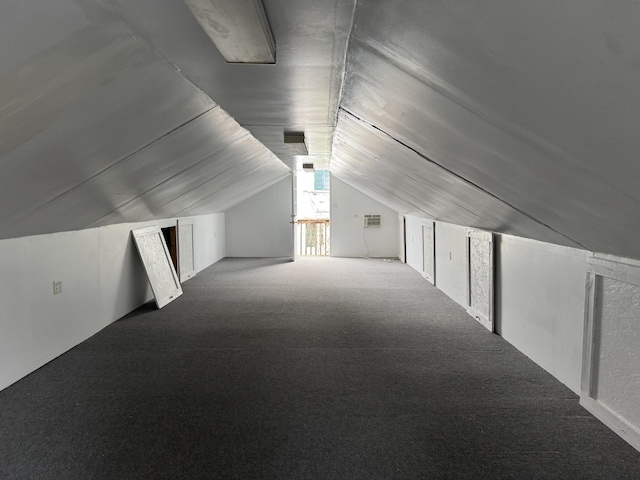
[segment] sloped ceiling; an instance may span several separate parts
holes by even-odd
[[[334,141],[332,172],[339,178],[406,213],[419,213],[441,220],[632,257],[640,258],[640,244],[634,238],[640,227],[640,136],[636,131],[640,121],[640,3],[583,0],[525,2],[475,1],[360,0],[348,54],[340,119]]]
[[[342,82],[347,44],[351,30],[356,0],[262,0],[277,45],[275,65],[227,65],[207,35],[181,0],[102,0],[112,11],[124,18],[166,58],[180,68],[182,74],[213,98],[240,123],[290,167],[294,167],[303,161],[315,163],[318,168],[328,168],[331,149],[331,137],[335,124]],[[310,154],[307,158],[295,158],[284,144],[283,135],[285,131],[305,131]]]
[[[640,259],[640,243],[634,240],[640,225],[640,136],[636,131],[640,121],[640,3],[585,0],[519,2],[463,0],[263,0],[277,44],[277,65],[227,65],[181,0],[9,0],[0,3],[0,238],[75,229],[118,222],[223,211],[289,174],[303,159],[294,157],[282,142],[284,131],[305,130],[313,163],[319,168],[328,164],[335,176],[401,212]]]
[[[78,229],[125,221],[135,221],[224,211],[288,175],[296,161],[283,144],[284,130],[306,130],[313,159],[327,166],[337,109],[345,54],[356,2],[326,2],[314,8],[312,2],[272,2],[268,7],[278,45],[278,65],[270,66],[227,65],[182,1],[164,0],[121,2],[114,0],[13,0],[0,3],[0,226],[0,238]]]

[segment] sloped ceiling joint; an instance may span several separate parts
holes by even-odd
[[[536,223],[546,228],[578,245],[588,251],[589,249],[574,239],[557,230],[506,201],[479,185],[473,182],[429,158],[413,147],[400,140],[382,129],[363,118],[341,106],[340,110],[358,122],[368,126],[391,140],[397,144],[409,150],[424,160],[430,163],[454,177],[474,188],[493,198]]]
[[[166,185],[177,180],[188,171],[199,169],[204,163],[213,161],[224,152],[229,152],[248,141],[260,146],[264,153],[268,155],[273,162],[261,164],[261,167],[274,168],[274,164],[283,168],[282,178],[291,171],[277,157],[252,136],[250,132],[243,128],[233,120],[231,120],[243,134],[237,138],[233,138],[231,142],[223,145],[216,149],[209,152],[202,158],[192,163],[159,182],[150,186],[125,202],[120,204],[86,226],[96,226],[101,225],[101,221],[110,217],[114,213],[142,200],[152,191],[157,191]],[[232,173],[239,166],[237,161],[220,170],[216,170],[213,177],[205,176],[201,181],[179,196],[170,198],[167,203],[176,202],[183,197],[214,179]],[[179,213],[189,212],[193,205],[199,204],[201,200],[209,197],[205,196],[196,203],[181,209]],[[224,116],[231,119],[221,107],[217,106],[205,113],[210,113],[217,109]],[[150,148],[165,137],[161,137],[145,148]],[[242,172],[243,177],[250,175],[257,169],[253,169],[249,172]],[[197,116],[192,121],[196,121],[205,114]],[[192,123],[187,122],[183,127]],[[225,211],[223,207],[218,211]]]
[[[354,33],[353,45],[357,43],[357,47],[367,51],[413,78],[433,91],[504,133],[516,139],[533,150],[550,158],[570,164],[573,169],[599,175],[595,169],[586,168],[584,163],[554,144],[494,110],[485,104],[479,102],[445,81],[423,66],[415,64],[410,61],[413,56],[410,52],[402,50],[402,53],[395,52],[385,43],[378,42],[371,38],[363,39]],[[345,76],[350,68],[346,63]],[[397,44],[393,48],[400,48]],[[343,104],[341,100],[341,109]]]
[[[290,171],[269,178],[264,176],[260,176],[260,183],[257,189],[254,185],[251,189],[247,189],[245,194],[237,197],[230,201],[222,201],[216,204],[221,212],[225,212],[237,205],[268,188],[292,174]],[[237,181],[234,179],[221,186],[213,193],[202,198],[188,207],[179,211],[175,216],[181,216],[203,214],[209,212],[210,206],[216,202],[216,197],[224,194],[226,189],[232,188],[237,191]],[[243,176],[247,177],[258,175],[268,166],[263,164],[254,168]]]
[[[407,195],[414,201],[396,201],[391,191],[387,191],[383,194],[372,189],[366,187],[368,180],[363,177],[359,177],[362,183],[355,182],[350,178],[337,174],[332,174],[332,176],[376,200],[380,203],[399,213],[407,215],[424,216],[425,212],[429,218],[434,219],[439,215],[433,212],[426,212],[420,198],[407,191]],[[406,209],[408,204],[411,208],[410,210]]]
[[[83,181],[59,195],[49,200],[32,211],[30,214],[31,215],[47,207],[51,204],[68,195],[82,188],[86,184],[103,175],[110,170],[117,168],[122,163],[137,155],[141,152],[189,124],[195,121],[201,117],[207,114],[220,106],[215,106],[201,113],[195,117],[177,126],[151,142],[141,147],[111,164],[102,170],[87,178]],[[12,225],[20,219],[8,222],[8,226]]]

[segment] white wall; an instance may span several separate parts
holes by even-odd
[[[466,228],[436,221],[435,230],[435,285],[460,305],[466,306]],[[422,274],[423,263],[422,225],[432,220],[413,216],[406,216],[406,263]]]
[[[293,237],[291,221],[292,205],[292,194],[291,175],[272,186],[262,191],[226,212],[226,255],[230,257],[291,257],[293,253]]]
[[[336,178],[331,177],[331,218],[330,222],[331,234],[331,256],[342,257],[398,257],[398,213],[394,211]],[[363,228],[363,218],[364,214],[381,214],[381,228]]]
[[[146,275],[131,237],[130,229],[153,225],[158,222],[122,224],[86,230],[0,240],[0,389],[4,388],[83,341],[152,298]],[[214,230],[224,224],[224,214],[195,217],[196,240],[195,251],[199,269],[224,257],[224,235],[207,239],[208,231]],[[53,296],[53,281],[62,281],[62,293]]]
[[[195,217],[194,230],[194,249],[195,271],[199,272],[226,256],[226,252],[225,213],[214,214]]]
[[[497,332],[518,349],[578,394],[581,378],[586,268],[586,259],[589,252],[506,235],[495,235],[495,316]],[[436,286],[460,305],[466,308],[466,227],[436,222]],[[428,219],[406,216],[407,264],[422,273],[422,223]]]
[[[405,237],[405,246],[406,244],[405,259],[406,263],[419,272],[422,272],[423,264],[422,228],[423,221],[427,221],[427,219],[406,215],[405,218],[405,226],[406,230]]]
[[[579,250],[506,235],[496,235],[496,317],[498,333],[518,349],[578,394],[580,390],[582,363],[586,269],[587,251]]]

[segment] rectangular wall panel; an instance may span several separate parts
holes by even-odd
[[[493,250],[493,238],[492,233],[475,230],[469,230],[467,234],[468,240],[467,248],[468,258],[467,264],[468,312],[490,331],[494,332],[493,305],[493,283],[494,273]]]
[[[634,447],[640,451],[640,266],[593,257],[588,259],[588,273],[583,366],[581,404]]]

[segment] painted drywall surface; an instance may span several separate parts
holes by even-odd
[[[80,343],[152,298],[146,275],[131,237],[130,230],[160,223],[154,222],[115,225],[94,229],[0,240],[0,390],[6,387]],[[201,253],[199,266],[204,268],[206,260],[221,259],[220,251],[224,250],[224,237],[206,239],[207,229],[202,227],[213,222],[223,229],[223,215],[195,217],[198,232],[196,247]],[[53,294],[53,281],[62,281],[62,293]]]
[[[331,177],[331,256],[342,257],[387,257],[398,258],[398,213],[336,178]],[[363,228],[363,218],[364,214],[372,214],[381,215],[381,228]]]
[[[0,249],[0,303],[3,307],[0,311],[0,388],[7,386],[75,345],[95,332],[103,317],[103,307],[100,292],[100,267],[97,261],[87,262],[82,259],[97,259],[99,255],[98,230],[73,233],[21,238],[3,242]],[[62,281],[62,293],[53,295],[53,281]]]
[[[154,225],[155,221],[154,222],[128,223],[88,230],[89,231],[98,231],[100,246],[99,251],[101,283],[101,293],[103,300],[103,323],[101,328],[118,319],[153,298],[146,274],[130,232],[134,229]],[[41,237],[48,238],[48,234]],[[97,292],[92,292],[93,296]]]
[[[291,175],[225,212],[226,250],[226,256],[233,257],[291,257],[293,253],[293,237],[291,221],[292,203],[292,194]]]
[[[225,213],[218,213],[216,214],[198,216],[194,217],[194,245],[195,267],[196,272],[199,272],[221,259],[225,257]]]
[[[586,268],[587,251],[579,250],[506,235],[496,235],[496,316],[498,333],[518,349],[578,394],[580,390],[582,359]]]
[[[455,301],[466,308],[466,228],[446,223],[436,222],[435,227],[435,285]],[[422,228],[425,223],[432,223],[431,219],[406,215],[406,250],[407,264],[419,272],[423,273],[423,233]]]
[[[587,251],[507,235],[495,235],[495,311],[497,332],[518,349],[574,391],[579,394],[581,376],[583,336],[586,264]],[[436,286],[459,304],[466,307],[466,227],[436,222]],[[421,228],[426,219],[407,215],[407,264],[418,271],[422,272]]]

